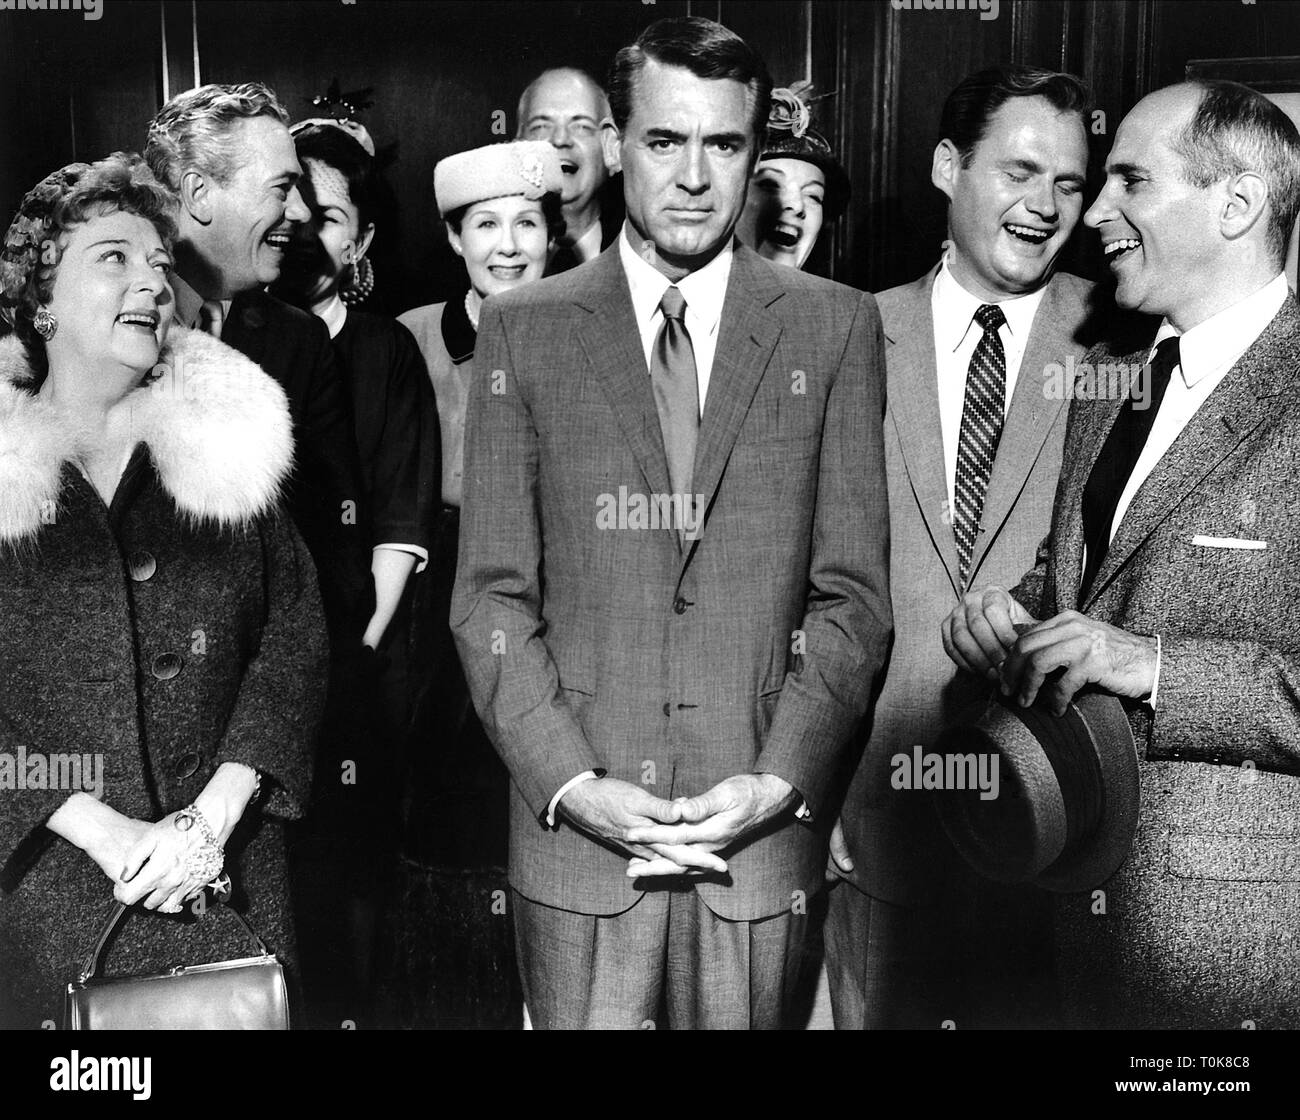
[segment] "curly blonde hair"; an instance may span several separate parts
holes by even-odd
[[[27,193],[0,246],[0,322],[23,342],[39,378],[45,373],[44,344],[32,325],[37,310],[49,302],[66,236],[71,229],[95,217],[119,211],[137,215],[151,222],[169,250],[175,235],[174,196],[157,181],[142,158],[136,153],[116,152],[98,162],[70,164],[49,175]]]

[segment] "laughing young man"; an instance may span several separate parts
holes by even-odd
[[[832,873],[847,880],[833,888],[825,937],[835,1023],[840,1028],[1010,1025],[1009,1017],[1039,1014],[1048,938],[1043,907],[1030,897],[977,882],[957,865],[925,792],[893,788],[891,759],[933,739],[975,697],[943,653],[938,623],[969,587],[1018,579],[1048,528],[1069,407],[1046,381],[1052,364],[1083,356],[1094,285],[1054,269],[1081,216],[1088,155],[1085,123],[1090,94],[1069,74],[1009,66],[975,73],[956,86],[944,104],[931,181],[948,199],[949,249],[927,275],[878,296],[886,339],[888,398],[885,438],[891,529],[891,583],[895,636],[885,682],[871,713],[868,740],[832,840]]]

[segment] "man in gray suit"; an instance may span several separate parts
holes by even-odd
[[[1086,352],[1081,336],[1090,312],[1093,285],[1053,270],[1080,217],[1087,164],[1087,89],[1071,75],[1020,67],[999,67],[967,76],[945,100],[931,182],[948,197],[948,251],[927,275],[879,295],[887,347],[888,382],[885,445],[891,525],[891,589],[895,634],[885,681],[870,713],[867,741],[832,840],[832,873],[846,880],[832,889],[826,931],[827,964],[835,1021],[838,1028],[971,1026],[969,982],[1007,991],[1031,961],[1045,971],[1046,920],[1028,897],[975,884],[956,862],[926,792],[896,780],[895,758],[929,745],[974,694],[944,654],[938,624],[969,586],[1014,580],[1027,567],[1048,527],[1068,409],[1060,375],[1063,365]],[[993,1009],[982,1007],[977,1022],[997,1021]]]
[[[1295,496],[1300,489],[1300,315],[1282,268],[1300,204],[1300,136],[1285,114],[1260,94],[1231,82],[1172,85],[1143,99],[1123,121],[1108,159],[1106,185],[1084,220],[1098,230],[1117,282],[1117,303],[1164,318],[1153,339],[1135,353],[1091,352],[1089,366],[1107,362],[1140,373],[1131,391],[1080,396],[1073,407],[1051,532],[1036,565],[1011,593],[993,586],[970,594],[945,622],[945,645],[958,665],[992,679],[1024,706],[1040,700],[1057,713],[1087,685],[1122,698],[1138,745],[1141,806],[1136,834],[1124,865],[1093,892],[1062,896],[1056,914],[1065,1007],[1069,1025],[1152,1028],[1300,1027],[1300,652],[1300,517]]]
[[[662,998],[672,1027],[779,1027],[796,971],[808,902],[821,885],[830,787],[846,739],[862,713],[888,641],[887,514],[882,487],[883,354],[878,315],[870,295],[767,263],[733,239],[768,112],[770,80],[760,58],[731,31],[702,18],[658,20],[616,58],[609,87],[613,121],[606,144],[624,172],[628,221],[616,244],[588,265],[486,302],[467,427],[464,519],[451,621],[477,707],[513,778],[509,876],[525,1001],[536,1027],[638,1027],[656,1022]]]

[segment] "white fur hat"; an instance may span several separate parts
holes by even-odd
[[[441,216],[473,203],[494,198],[519,195],[534,201],[549,192],[561,193],[563,178],[557,152],[551,144],[543,141],[515,141],[494,144],[452,155],[438,162],[434,172],[435,199]]]

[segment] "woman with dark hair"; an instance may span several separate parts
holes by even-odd
[[[364,509],[373,545],[372,573],[377,604],[362,639],[367,648],[378,649],[400,605],[409,577],[427,564],[427,526],[433,486],[421,491],[421,483],[435,465],[421,461],[422,419],[432,420],[432,399],[425,397],[426,380],[423,361],[410,332],[390,318],[355,309],[370,294],[374,281],[367,255],[375,234],[376,185],[372,146],[367,131],[353,122],[307,121],[291,129],[304,175],[302,189],[313,220],[298,228],[274,293],[322,318],[328,328],[351,392],[354,425],[365,488]]]
[[[438,421],[423,359],[409,331],[390,317],[359,310],[375,283],[368,258],[376,228],[378,183],[371,139],[365,127],[349,119],[320,118],[296,124],[291,130],[304,176],[299,185],[312,219],[296,229],[275,294],[317,315],[329,330],[350,395],[363,487],[358,511],[371,547],[374,608],[363,636],[363,679],[342,683],[347,699],[330,717],[306,836],[294,841],[294,863],[302,863],[303,879],[332,884],[328,895],[300,891],[304,969],[314,1024],[335,1026],[343,1017],[364,1023],[373,1005],[381,906],[395,878],[404,743],[413,707],[414,677],[428,674],[411,661],[411,620],[417,573],[427,565],[432,512],[438,489]]]
[[[109,973],[135,973],[248,955],[246,936],[234,915],[196,901],[210,887],[223,891],[283,960],[293,956],[281,820],[303,813],[326,672],[327,642],[312,563],[278,499],[293,459],[292,430],[286,397],[276,382],[247,359],[209,335],[172,326],[171,199],[137,156],[118,153],[94,165],[72,164],[46,178],[24,198],[0,255],[0,508],[0,1023],[36,1029],[61,1018],[63,993],[115,899],[142,907],[125,920],[107,958]]]
[[[768,260],[799,269],[803,269],[825,225],[834,222],[845,210],[851,193],[849,178],[822,135],[811,127],[811,111],[805,99],[811,87],[802,82],[772,91],[765,146],[752,177],[744,212],[737,227],[737,237]]]

